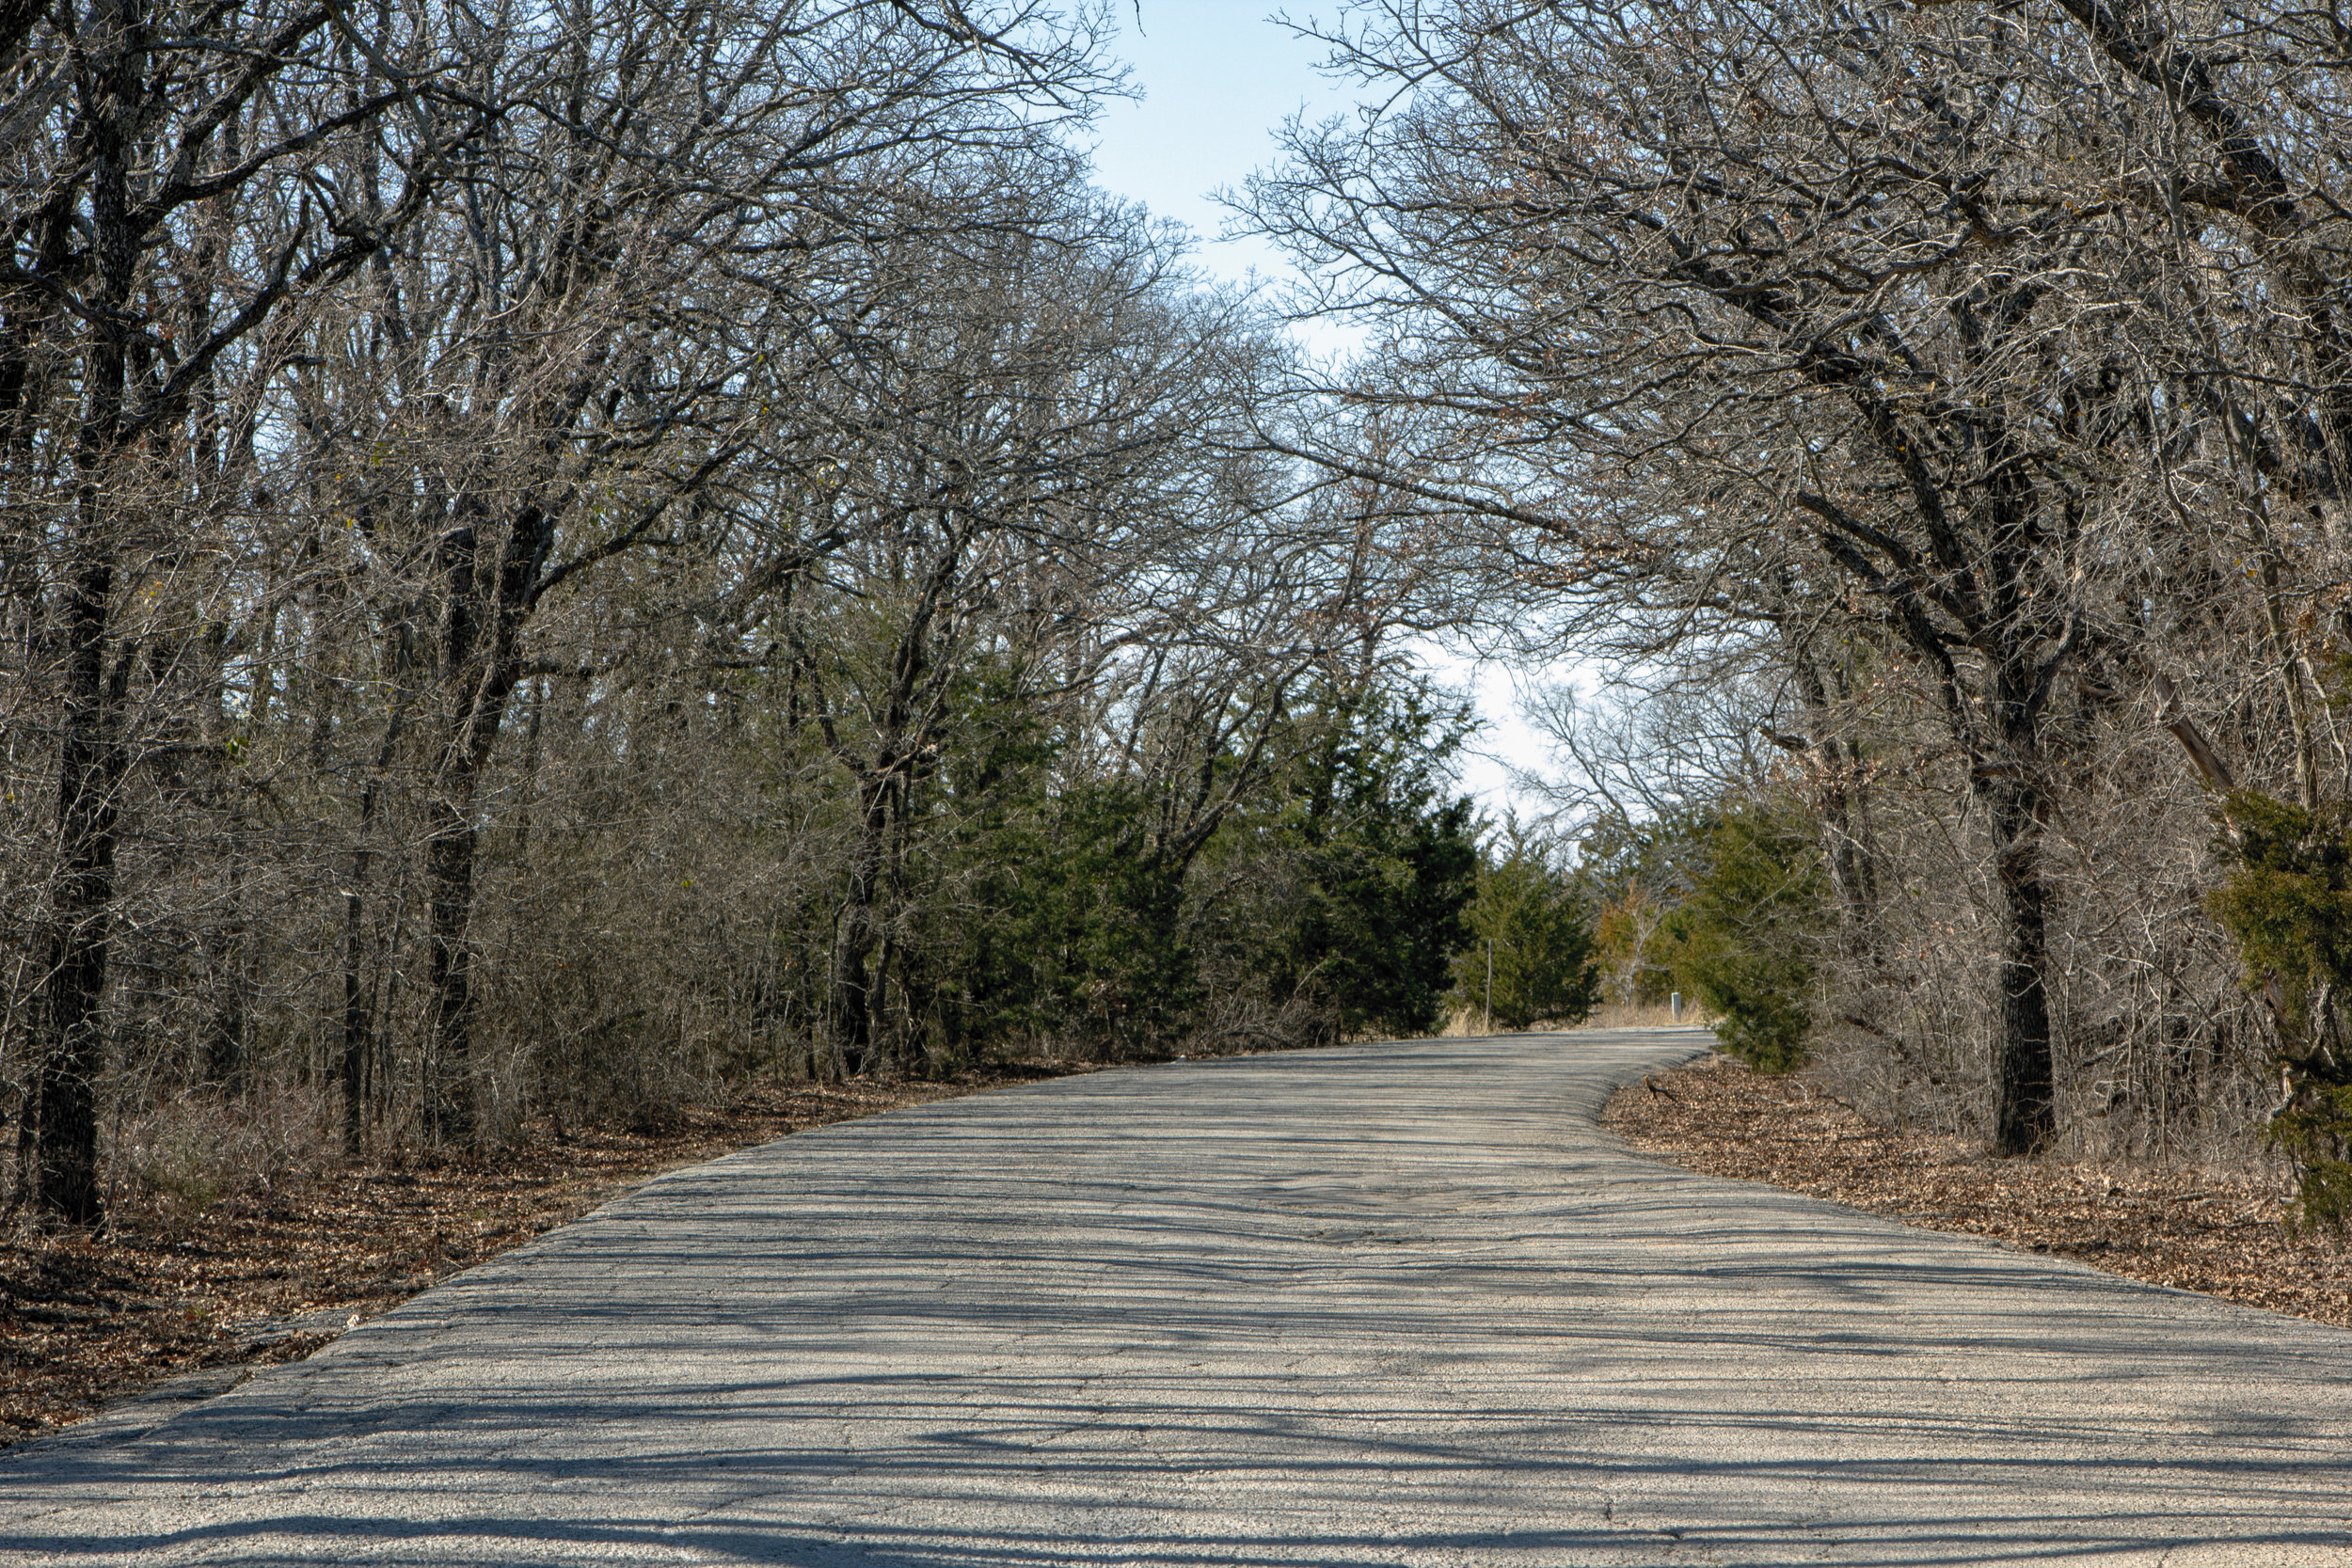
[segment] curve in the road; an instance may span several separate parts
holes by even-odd
[[[1665,1166],[1631,1153],[1594,1123],[1613,1085],[1692,1053],[1702,1036],[1622,1033],[1413,1042],[1098,1073],[842,1124],[680,1172],[131,1441],[51,1443],[0,1461],[0,1559],[12,1562],[783,1563],[813,1568],[1043,1568],[1048,1565],[1849,1563],[2352,1564],[2352,1336]]]

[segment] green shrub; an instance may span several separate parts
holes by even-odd
[[[1801,819],[1760,805],[1728,809],[1706,825],[1693,888],[1671,921],[1676,974],[1719,1020],[1714,1028],[1726,1052],[1763,1072],[1786,1072],[1803,1065],[1814,1022],[1811,1010],[1818,947],[1831,922],[1826,879],[1813,837]]]
[[[1285,861],[1293,872],[1293,904],[1282,928],[1267,945],[1282,976],[1279,989],[1310,992],[1327,1007],[1341,1036],[1429,1034],[1441,1020],[1450,957],[1469,936],[1463,914],[1476,885],[1478,859],[1469,799],[1450,794],[1440,768],[1458,741],[1458,721],[1431,710],[1422,693],[1406,689],[1327,705],[1322,742],[1303,752],[1283,779],[1289,805],[1259,842],[1259,851]]]
[[[2352,1223],[2352,1053],[2345,1050],[2337,997],[2352,974],[2352,802],[2338,802],[2314,813],[2249,789],[2230,794],[2222,811],[2227,831],[2217,849],[2236,865],[2208,898],[2209,909],[2238,948],[2248,990],[2269,1002],[2290,1098],[2266,1129],[2272,1141],[2295,1162],[2300,1181],[2289,1226],[2342,1232]]]
[[[1484,1017],[1487,1005],[1490,960],[1492,1023],[1506,1030],[1526,1029],[1539,1022],[1569,1023],[1586,1017],[1599,999],[1600,978],[1591,924],[1578,889],[1558,866],[1555,845],[1509,822],[1496,849],[1482,858],[1467,919],[1472,940],[1454,959],[1454,1003],[1474,1017]]]

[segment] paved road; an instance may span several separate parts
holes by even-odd
[[[10,1562],[766,1563],[871,1568],[1862,1563],[2352,1564],[2352,1336],[1679,1171],[1631,1155],[1592,1123],[1610,1086],[1692,1053],[1692,1035],[1608,1034],[1439,1041],[1107,1072],[842,1124],[679,1173],[130,1442],[52,1444],[0,1463],[0,1559]]]

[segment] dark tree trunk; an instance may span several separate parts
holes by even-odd
[[[2048,895],[2041,865],[2042,833],[2035,802],[2027,790],[2006,786],[1994,789],[1992,807],[2002,927],[1997,971],[1992,1078],[1994,1094],[1994,1148],[2001,1155],[2029,1155],[2044,1144],[2055,1129],[2053,1038],[2046,987]]]
[[[441,636],[441,673],[454,699],[439,752],[435,797],[428,810],[428,985],[431,997],[425,1116],[427,1135],[443,1142],[469,1143],[480,1133],[478,1082],[473,1049],[474,993],[470,925],[479,842],[473,811],[479,782],[496,744],[509,701],[521,677],[519,641],[522,626],[543,588],[545,563],[553,540],[554,517],[535,505],[525,505],[508,529],[485,603],[479,586],[477,533],[470,528],[453,531],[442,546],[449,603]]]
[[[365,875],[370,855],[364,846],[354,853],[354,885],[345,896],[345,917],[340,1071],[342,1099],[342,1138],[345,1153],[356,1158],[365,1148],[367,1078],[373,1009],[360,974],[364,955]]]
[[[2056,1131],[2054,1044],[2046,981],[2050,893],[2042,866],[2043,837],[2051,806],[2047,783],[2054,753],[2062,754],[2062,739],[2049,732],[2048,705],[2056,674],[2073,640],[2072,622],[2053,617],[2045,553],[2073,522],[2062,502],[2045,503],[2031,482],[2029,454],[2010,426],[1979,416],[1976,428],[1985,451],[1983,485],[1990,517],[1987,582],[1993,615],[1979,646],[2002,656],[1989,673],[1986,707],[2001,751],[1994,768],[1973,770],[1991,789],[1991,817],[2002,920],[1992,1077],[1994,1098],[1994,1148],[2002,1156],[2035,1153]],[[2004,340],[2023,323],[2037,298],[2032,290],[2004,284],[1989,293],[1985,313]]]
[[[1998,758],[1979,762],[1974,770],[1976,792],[1988,808],[1999,895],[2000,942],[1996,970],[1991,1078],[1994,1094],[1994,1148],[1999,1155],[2026,1155],[2041,1148],[2055,1131],[2055,1080],[2053,1035],[2046,985],[2048,915],[2051,897],[2042,862],[2050,802],[2040,779],[2046,763],[2038,715],[2047,689],[2047,674],[2021,657],[1994,673],[1989,705],[2002,746]]]
[[[107,490],[117,479],[129,364],[125,335],[138,249],[130,214],[130,138],[142,90],[144,23],[132,3],[99,7],[91,18],[92,97],[87,106],[91,243],[97,272],[94,318],[85,356],[84,410],[74,455],[80,474],[75,499],[78,553],[64,609],[64,688],[59,743],[57,876],[52,897],[43,1052],[37,1081],[38,1155],[33,1195],[36,1209],[56,1219],[83,1226],[100,1219],[94,1087],[103,1051],[102,1000],[108,971],[119,797],[125,763],[118,712],[131,660],[126,655],[107,671],[118,546],[112,513],[128,499]]]
[[[67,613],[68,663],[59,771],[59,872],[54,892],[43,1014],[45,1040],[36,1087],[37,1152],[31,1196],[36,1210],[70,1224],[87,1225],[100,1219],[94,1083],[102,1063],[103,1026],[101,1005],[108,967],[119,791],[123,759],[104,659],[113,580],[112,563],[101,559],[85,566],[73,582]]]

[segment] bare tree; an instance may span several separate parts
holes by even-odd
[[[33,1127],[37,1154],[24,1173],[36,1207],[67,1222],[87,1223],[99,1214],[92,1085],[100,1064],[123,791],[136,748],[126,723],[134,690],[163,649],[131,609],[180,568],[221,478],[191,487],[182,467],[190,453],[235,447],[241,436],[216,391],[226,378],[271,373],[273,323],[315,309],[418,216],[446,168],[448,143],[416,109],[435,94],[440,59],[430,19],[406,15],[364,41],[329,8],[262,8],[229,13],[145,7],[135,1],[8,27],[8,69],[24,89],[9,116],[8,273],[0,286],[0,409],[6,412],[11,529],[41,561],[35,675],[55,692],[56,813]],[[346,146],[372,139],[399,169],[388,202],[358,200],[330,171]],[[444,103],[441,120],[461,135],[480,119],[472,105]]]
[[[1168,1044],[1216,1012],[1192,953],[1209,859],[1229,882],[1252,851],[1247,826],[1321,721],[1311,694],[1384,675],[1412,574],[1378,546],[1391,502],[1302,483],[1263,394],[1283,358],[1256,306],[1197,284],[1171,235],[1089,189],[1068,135],[1116,80],[1101,64],[1102,8],[1018,0],[794,0],[669,6],[587,0],[535,7],[0,14],[0,166],[11,182],[9,269],[0,275],[0,1105],[16,1110],[21,1198],[83,1222],[170,1131],[269,1120],[304,1159],[485,1143],[540,1117],[643,1118],[745,1070],[933,1069],[997,1045],[1115,1051]],[[1059,950],[1009,990],[977,997],[964,959],[1007,947],[1064,847],[1100,875],[1057,882]],[[1087,934],[1119,925],[1153,964]]]
[[[1171,246],[1128,213],[1080,191],[1043,188],[981,231],[913,241],[884,256],[900,292],[858,295],[856,313],[828,323],[842,350],[803,380],[802,407],[833,467],[825,485],[832,548],[776,579],[791,595],[773,605],[770,623],[787,647],[803,713],[855,791],[852,835],[836,924],[828,1014],[836,1064],[848,1070],[906,1059],[916,1017],[902,1002],[916,952],[902,940],[909,840],[975,659],[985,652],[1032,700],[1095,688],[1139,640],[1163,638],[1180,605],[1145,610],[1153,584],[1198,591],[1182,567],[1185,538],[1232,512],[1207,498],[1218,459],[1204,438],[1237,420],[1263,354],[1233,303],[1185,296]],[[1001,169],[975,171],[1001,186]]]
[[[518,14],[505,27],[526,45],[474,63],[475,92],[517,105],[466,152],[469,179],[420,245],[372,278],[373,331],[350,342],[337,414],[312,413],[320,467],[356,473],[363,451],[402,452],[363,482],[370,515],[398,501],[403,545],[433,612],[424,701],[392,717],[428,749],[429,1132],[461,1142],[477,1132],[472,919],[480,833],[474,806],[516,690],[532,663],[525,631],[549,594],[625,552],[667,550],[749,503],[759,471],[805,440],[786,411],[808,358],[806,332],[857,272],[840,258],[897,228],[952,226],[961,220],[939,190],[942,169],[997,147],[1013,160],[1044,143],[1093,80],[1086,35],[1050,32],[1032,13],[812,3],[762,9],[585,7]],[[363,1029],[355,1011],[345,1077]]]
[[[1635,654],[1741,636],[1771,640],[1805,708],[1833,711],[1813,650],[1858,639],[1901,672],[1912,703],[1936,718],[1987,837],[1995,957],[1989,978],[1995,1146],[2022,1152],[2052,1133],[2055,1098],[2047,832],[2105,709],[2146,686],[2149,602],[2173,603],[2178,552],[2161,544],[2185,456],[2250,439],[2215,402],[2216,376],[2182,360],[2182,331],[2212,299],[2162,226],[2191,194],[2254,247],[2280,242],[2262,155],[2206,90],[2216,67],[2152,9],[1880,9],[1764,0],[1652,12],[1468,0],[1439,8],[1367,4],[1328,38],[1337,68],[1406,90],[1359,126],[1300,127],[1288,166],[1253,186],[1255,214],[1335,277],[1327,303],[1384,324],[1373,374],[1346,391],[1390,409],[1385,474],[1465,527],[1470,547]],[[2215,342],[2244,342],[2259,284],[2245,271]],[[2325,309],[2297,313],[2304,363],[2327,364]],[[2296,734],[2310,731],[2310,697],[2281,685]],[[1325,451],[1333,468],[1366,471],[1361,451]],[[2323,419],[2287,444],[2324,447]]]

